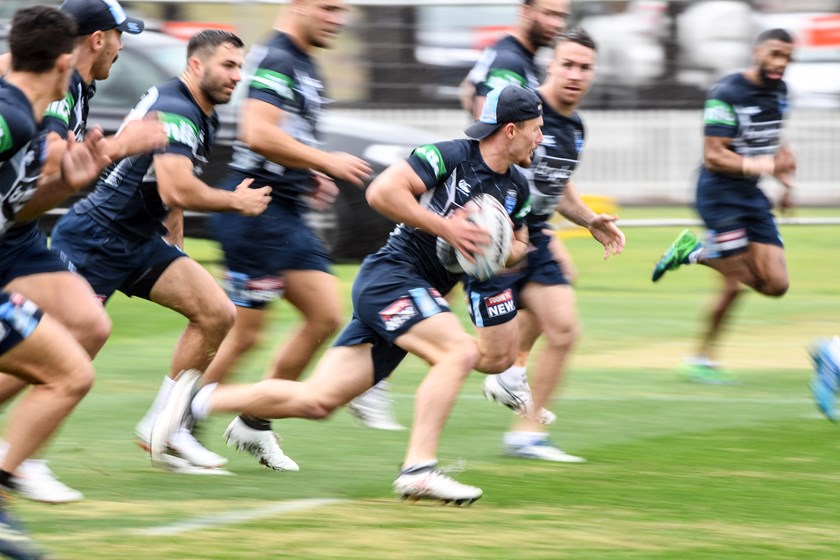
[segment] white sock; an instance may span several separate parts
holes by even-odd
[[[195,419],[200,421],[206,419],[210,414],[210,398],[217,387],[219,383],[212,383],[202,387],[193,398],[190,406],[192,414]]]
[[[151,406],[147,412],[144,420],[148,419],[150,421],[156,417],[158,413],[162,410],[166,403],[172,390],[175,385],[175,381],[171,377],[166,376],[163,381],[155,398]]]
[[[690,264],[697,264],[698,261],[704,249],[703,245],[700,245],[688,255],[688,260]]]
[[[543,440],[547,437],[547,434],[543,432],[506,432],[503,437],[503,444],[507,446],[513,446],[517,447],[535,444]]]
[[[502,382],[507,385],[519,385],[526,376],[526,367],[523,366],[513,365],[503,372],[499,374]]]

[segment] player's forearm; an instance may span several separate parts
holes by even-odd
[[[514,234],[511,245],[505,265],[506,268],[512,267],[521,261],[527,255],[529,244],[528,227],[524,226],[513,232]]]
[[[37,218],[46,212],[54,208],[72,194],[75,190],[65,182],[59,174],[49,177],[42,177],[38,184],[35,192],[30,200],[20,209],[15,217],[15,221],[29,221]]]
[[[588,207],[579,195],[570,182],[566,187],[561,199],[556,208],[559,213],[567,219],[577,225],[584,227],[588,227],[597,214]]]
[[[306,145],[272,124],[260,122],[249,126],[249,130],[243,132],[242,140],[252,150],[274,163],[288,167],[300,169],[310,169],[325,172],[328,154],[316,148]]]
[[[235,196],[233,192],[227,190],[214,188],[206,184],[196,177],[193,176],[186,180],[169,182],[158,177],[158,186],[161,198],[167,206],[187,210],[205,211],[209,212],[218,211],[232,211],[237,212],[243,209],[239,198]]]
[[[417,228],[435,235],[443,235],[446,226],[445,219],[420,205],[409,189],[391,186],[383,186],[374,182],[366,192],[367,200],[372,208],[397,223],[402,223],[408,226]]]
[[[167,216],[163,224],[167,231],[167,233],[164,237],[165,242],[178,247],[183,248],[184,229],[183,224],[183,211],[179,208],[172,208]]]

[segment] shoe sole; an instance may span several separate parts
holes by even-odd
[[[469,506],[479,500],[482,496],[471,498],[446,499],[427,495],[422,495],[407,493],[399,494],[400,499],[405,502],[417,503],[422,500],[427,501],[439,502],[442,505]]]

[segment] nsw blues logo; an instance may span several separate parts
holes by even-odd
[[[509,189],[506,194],[504,202],[504,206],[507,213],[510,214],[512,213],[516,206],[517,200],[517,192],[513,189]]]
[[[582,133],[578,130],[574,130],[574,138],[575,148],[578,154],[582,153],[584,146],[584,139]]]

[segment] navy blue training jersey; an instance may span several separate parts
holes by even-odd
[[[723,78],[711,88],[707,95],[704,113],[705,136],[732,138],[730,149],[739,155],[748,157],[775,154],[780,145],[783,119],[787,110],[787,86],[782,80],[775,86],[767,87],[754,84],[740,72]],[[713,183],[715,188],[743,194],[745,188],[758,189],[759,177],[723,174],[711,171],[702,166],[698,184]]]
[[[41,127],[45,133],[56,132],[62,139],[66,139],[68,132],[72,132],[77,142],[82,142],[86,131],[89,108],[89,101],[95,91],[95,84],[89,85],[85,83],[79,73],[74,69],[69,82],[67,91],[63,99],[51,103],[46,109]],[[36,220],[13,225],[6,236],[6,241],[11,242],[21,239],[26,239],[35,234],[39,226]]]
[[[511,35],[501,38],[493,47],[487,47],[469,73],[468,80],[476,85],[476,96],[486,96],[489,91],[502,86],[512,84],[532,90],[536,90],[540,82],[540,74],[535,63],[534,54],[529,51]]]
[[[94,221],[133,241],[139,242],[167,233],[162,223],[170,210],[163,202],[158,191],[153,162],[156,151],[128,157],[109,166],[101,175],[93,192],[75,204],[74,209],[78,214],[88,213]],[[176,78],[150,89],[126,117],[126,122],[143,118],[148,112],[156,112],[163,123],[168,139],[168,144],[163,153],[183,155],[191,160],[196,175],[200,175],[208,162],[218,123],[215,111],[209,116],[202,111],[183,82]]]
[[[429,190],[419,197],[420,205],[441,216],[448,216],[478,194],[485,193],[499,200],[513,220],[515,230],[520,227],[529,209],[529,194],[527,181],[518,168],[512,165],[506,174],[497,174],[484,163],[479,150],[479,142],[471,140],[454,140],[417,147],[407,161]],[[400,223],[391,234],[387,243],[380,251],[412,265],[436,286],[447,290],[458,281],[461,275],[449,273],[441,264],[436,254],[436,236]]]
[[[278,32],[266,44],[253,47],[248,55],[246,63],[246,75],[250,76],[248,96],[282,109],[284,114],[279,127],[298,141],[309,146],[319,146],[318,121],[325,100],[323,96],[324,87],[317,67],[311,57],[297,47],[288,35]],[[301,195],[311,190],[311,170],[286,167],[272,162],[248,148],[244,143],[236,141],[230,168],[247,176],[255,178],[257,184],[272,186],[272,198],[281,201],[302,204]]]
[[[543,140],[535,152],[531,167],[523,170],[529,181],[531,198],[531,210],[527,218],[530,227],[541,227],[550,218],[561,199],[566,185],[577,167],[583,150],[585,133],[583,122],[577,112],[567,117],[555,111],[540,95],[542,102],[544,123],[542,127]]]
[[[2,196],[2,213],[0,217],[0,237],[5,237],[6,233],[12,225],[18,212],[33,196],[39,180],[45,157],[45,137],[34,117],[32,107],[28,99],[20,89],[0,77],[0,196]]]
[[[78,142],[82,142],[86,132],[90,101],[96,90],[95,83],[86,84],[75,68],[70,78],[65,98],[50,104],[47,108],[44,115],[44,128],[48,131],[55,131],[62,138],[66,138],[69,130]]]

